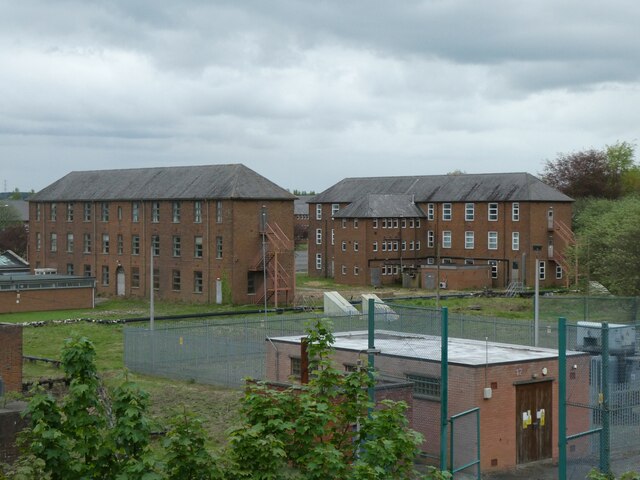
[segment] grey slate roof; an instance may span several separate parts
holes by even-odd
[[[425,215],[421,209],[415,205],[412,195],[374,194],[369,194],[362,198],[339,210],[334,216],[336,218],[372,218],[393,217],[416,218],[424,217]]]
[[[188,166],[86,171],[72,172],[30,197],[29,201],[93,201],[135,200],[212,199],[294,200],[295,196],[242,164],[226,164],[220,165]]]
[[[385,177],[346,178],[309,200],[309,203],[337,203],[354,202],[372,193],[378,194],[413,195],[416,202],[456,202],[467,201],[471,202],[502,201],[538,201],[571,202],[571,198],[544,183],[536,177],[527,173],[497,173],[495,174],[472,174],[421,176]]]
[[[314,195],[299,195],[294,202],[294,215],[302,215],[309,214],[309,206],[307,202]]]

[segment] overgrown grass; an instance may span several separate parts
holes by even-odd
[[[447,307],[450,313],[463,313],[473,315],[507,319],[524,320],[531,320],[533,317],[533,299],[513,297],[506,298],[500,297],[466,297],[462,298],[442,298],[439,302],[439,307]],[[437,302],[435,298],[422,299],[403,300],[398,303],[424,307],[436,307]]]

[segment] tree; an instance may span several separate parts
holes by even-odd
[[[634,162],[634,156],[635,146],[627,142],[617,142],[616,144],[606,146],[604,150],[593,149],[565,154],[559,154],[555,161],[546,161],[544,170],[541,177],[544,182],[560,190],[564,193],[574,198],[581,198],[590,197],[614,199],[633,192],[637,192],[640,185],[640,168]]]
[[[9,226],[1,230],[0,231],[0,252],[7,250],[11,250],[22,257],[26,257],[27,245],[27,231],[21,223],[20,224]]]
[[[12,205],[3,203],[0,200],[0,230],[3,230],[8,227],[21,224],[22,222],[20,214],[18,210]]]
[[[595,199],[584,203],[574,220],[578,243],[577,253],[581,270],[587,269],[591,279],[599,281],[613,293],[621,295],[638,295],[640,291],[640,244],[637,240],[640,236],[640,196],[629,196],[619,200]]]
[[[46,479],[51,480],[74,478],[144,480],[175,478],[187,480],[256,480],[279,479],[407,480],[421,477],[414,469],[414,463],[422,437],[407,427],[406,403],[385,401],[375,410],[369,401],[366,388],[374,382],[366,369],[346,374],[334,368],[331,358],[333,338],[330,326],[326,321],[319,321],[309,330],[308,340],[312,378],[307,385],[279,389],[260,382],[249,382],[240,409],[241,423],[230,431],[229,444],[216,456],[206,449],[207,440],[200,421],[185,411],[171,421],[161,446],[152,447],[150,441],[151,423],[148,416],[149,397],[127,378],[109,392],[102,383],[95,367],[95,348],[87,338],[74,337],[65,342],[62,354],[63,369],[70,380],[69,392],[60,404],[49,394],[38,392],[29,403],[28,412],[31,424],[22,441],[26,452],[9,474],[20,480]],[[450,475],[432,470],[425,478],[448,479]]]

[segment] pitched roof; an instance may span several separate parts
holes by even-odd
[[[526,173],[498,173],[494,174],[473,174],[391,177],[346,178],[309,200],[309,203],[352,203],[370,194],[378,194],[413,195],[416,202],[501,201],[541,201],[570,202],[574,200],[554,188],[547,185],[533,175]]]
[[[394,217],[419,218],[425,216],[421,209],[415,205],[412,195],[371,194],[362,198],[339,210],[334,216],[336,218],[371,218]]]
[[[242,164],[215,165],[105,170],[71,172],[29,198],[30,201],[87,201],[165,199],[244,199],[293,200],[295,196]]]

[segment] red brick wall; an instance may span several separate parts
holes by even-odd
[[[201,223],[194,222],[195,200],[180,200],[180,222],[173,223],[173,201],[161,201],[159,222],[152,222],[152,201],[140,201],[139,222],[132,222],[132,201],[109,202],[109,222],[101,221],[101,202],[91,202],[92,214],[90,222],[83,222],[84,202],[74,202],[74,219],[69,222],[66,218],[67,202],[57,202],[57,217],[55,221],[50,220],[51,203],[40,203],[40,221],[36,220],[36,202],[30,202],[31,229],[29,243],[31,267],[56,267],[59,273],[67,273],[67,264],[73,264],[75,275],[84,275],[84,265],[91,265],[91,274],[97,278],[97,294],[111,296],[117,293],[117,271],[121,268],[125,275],[125,295],[137,297],[148,297],[150,289],[150,253],[152,236],[158,235],[160,240],[160,255],[153,258],[160,285],[154,295],[159,299],[205,303],[216,302],[216,279],[220,278],[224,284],[223,291],[230,297],[223,300],[239,304],[252,303],[253,298],[247,292],[248,268],[261,251],[261,238],[257,230],[261,206],[267,206],[269,222],[277,223],[289,238],[293,240],[293,200],[274,201],[246,200],[222,200],[221,222],[218,222],[216,199],[202,200]],[[294,271],[293,251],[280,260],[291,279]],[[203,272],[203,292],[194,292],[194,272]],[[194,254],[196,236],[203,237],[203,257],[197,259]],[[92,235],[92,253],[83,253],[83,237],[85,233]],[[173,236],[180,236],[181,256],[173,256]],[[132,254],[132,235],[140,236],[140,254]],[[58,245],[57,252],[51,252],[49,239],[52,232],[57,233]],[[132,285],[132,270],[135,266],[139,270],[140,280],[138,288]],[[222,237],[223,252],[222,259],[216,256],[216,237]],[[67,233],[74,233],[74,252],[67,252]],[[102,234],[109,234],[109,253],[102,253]],[[173,271],[180,271],[180,290],[173,290]],[[102,280],[102,266],[108,267],[110,281],[106,285]],[[36,249],[36,235],[41,235],[41,249]],[[122,253],[118,251],[118,235],[123,239]]]
[[[22,290],[18,293],[14,291],[4,291],[0,292],[0,312],[5,313],[73,309],[88,309],[93,308],[93,288],[79,288],[47,289],[43,289],[33,290]]]
[[[331,219],[331,204],[322,204],[322,220],[316,218],[316,204],[310,204],[309,257],[309,276],[332,276],[340,283],[359,285],[371,285],[370,268],[385,265],[426,265],[428,257],[450,258],[454,264],[464,264],[465,259],[473,260],[476,265],[496,261],[498,265],[498,278],[492,280],[492,287],[505,287],[518,276],[518,280],[525,280],[527,285],[532,286],[535,280],[535,256],[531,245],[538,244],[544,247],[538,259],[546,262],[546,278],[540,281],[541,287],[563,285],[567,279],[556,279],[557,254],[566,249],[566,244],[555,228],[548,228],[548,212],[552,209],[556,222],[560,221],[567,226],[571,225],[572,204],[567,202],[519,202],[519,220],[513,221],[512,211],[514,202],[498,202],[498,221],[488,220],[488,202],[474,202],[474,221],[465,221],[465,202],[452,203],[452,219],[448,221],[442,220],[442,203],[435,203],[435,220],[420,219],[420,228],[409,228],[410,219],[406,219],[406,228],[402,228],[402,219],[398,219],[398,227],[383,228],[383,219],[378,219],[378,228],[373,228],[373,219],[358,219],[358,228],[354,227],[353,219],[347,219],[344,229],[342,219]],[[488,250],[488,232],[497,232],[498,240],[497,249]],[[382,251],[383,241],[399,241],[400,245],[397,251]],[[474,231],[474,249],[465,249],[465,231]],[[427,231],[434,231],[435,245],[441,245],[440,251],[427,247]],[[382,284],[400,283],[400,273],[381,277]],[[442,231],[450,231],[452,240],[451,248],[442,248]],[[519,247],[514,251],[512,243],[512,232],[519,232]],[[316,254],[322,254],[322,269],[316,269]],[[420,241],[420,249],[410,250],[410,241]],[[319,228],[322,233],[322,244],[316,244],[316,232]],[[353,245],[356,240],[359,245],[359,251],[355,253]],[[428,204],[418,204],[426,213]],[[549,249],[549,242],[553,243],[554,256]],[[401,245],[403,240],[408,244],[403,252]],[[334,243],[330,243],[332,229],[334,233]],[[342,250],[342,241],[346,241],[346,251]],[[375,241],[378,245],[377,253],[372,247]],[[354,274],[354,266],[358,266],[358,275]],[[340,204],[341,209],[348,204]]]
[[[0,376],[3,379],[5,391],[9,391],[22,392],[22,327],[17,325],[0,324]]]

